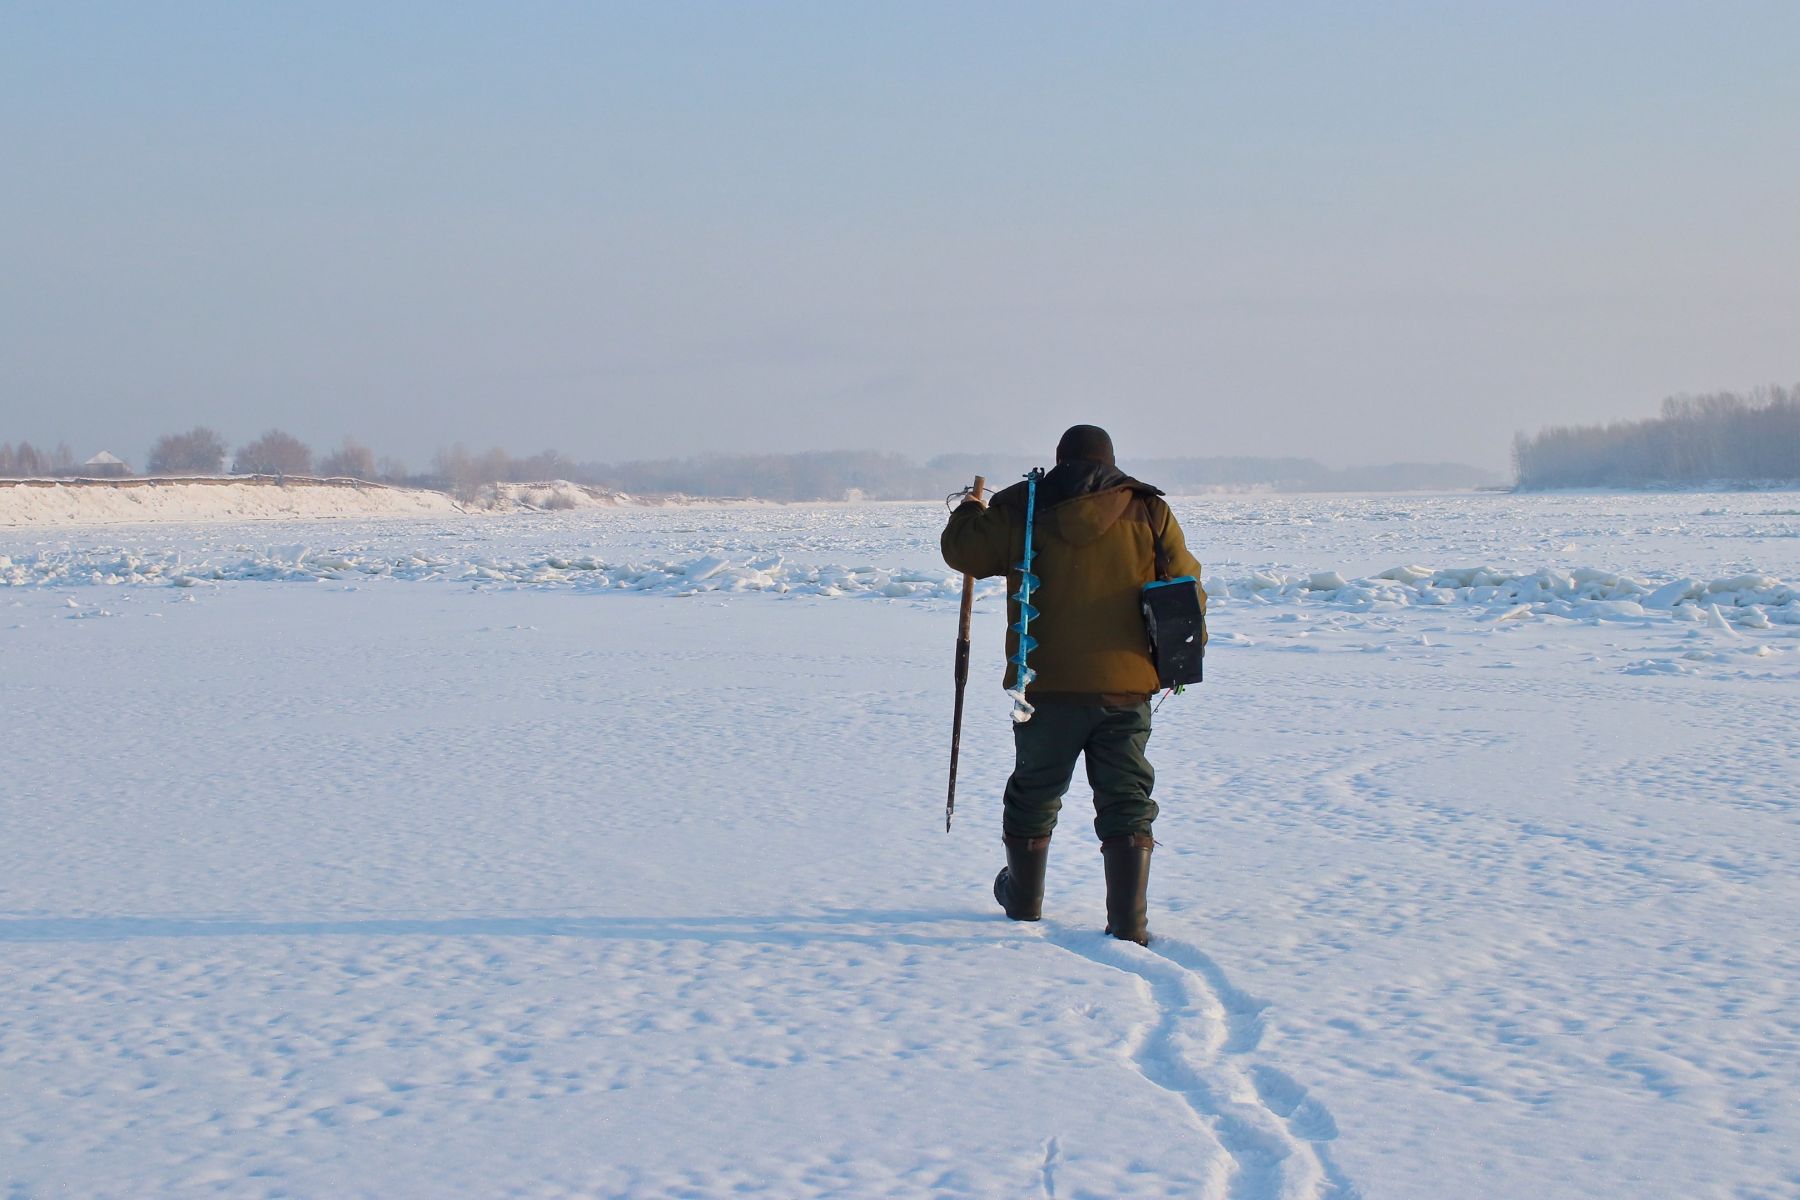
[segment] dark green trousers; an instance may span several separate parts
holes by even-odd
[[[1031,721],[1014,725],[1015,768],[1005,788],[1003,827],[1006,836],[1037,837],[1048,835],[1054,828],[1078,758],[1085,755],[1088,780],[1093,790],[1096,813],[1094,828],[1101,839],[1130,834],[1149,834],[1159,809],[1151,797],[1155,774],[1144,753],[1151,731],[1151,709],[1148,703],[1123,708],[1046,703],[1038,705]]]

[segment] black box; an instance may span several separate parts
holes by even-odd
[[[1142,608],[1150,641],[1152,659],[1158,672],[1161,688],[1168,688],[1201,682],[1203,678],[1203,660],[1206,635],[1204,602],[1198,581],[1191,575],[1148,584],[1142,590]]]

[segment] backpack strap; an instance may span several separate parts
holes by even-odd
[[[1150,504],[1150,498],[1146,495],[1140,497],[1144,507],[1146,523],[1151,529],[1153,539],[1154,573],[1155,581],[1162,582],[1170,579],[1170,565],[1163,539],[1169,515],[1167,509],[1162,529],[1158,528],[1154,520],[1154,512]]]

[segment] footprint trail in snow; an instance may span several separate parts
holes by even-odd
[[[1186,941],[1153,933],[1149,948],[1046,921],[1042,934],[1047,942],[1087,961],[1135,976],[1153,1017],[1134,1031],[1127,1055],[1146,1080],[1180,1097],[1229,1158],[1217,1195],[1227,1200],[1358,1200],[1361,1194],[1334,1163],[1325,1143],[1337,1136],[1336,1126],[1327,1109],[1280,1069],[1250,1060],[1259,1047],[1266,1004],[1233,987],[1214,961]]]

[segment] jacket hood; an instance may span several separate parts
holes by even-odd
[[[1162,495],[1161,490],[1130,477],[1114,466],[1090,461],[1071,461],[1052,468],[1038,484],[1037,508],[1039,521],[1052,522],[1059,537],[1075,545],[1085,545],[1099,538],[1118,521],[1136,495]],[[1027,502],[1027,483],[1018,482],[996,494],[991,502],[997,507],[1013,507],[1023,512]]]

